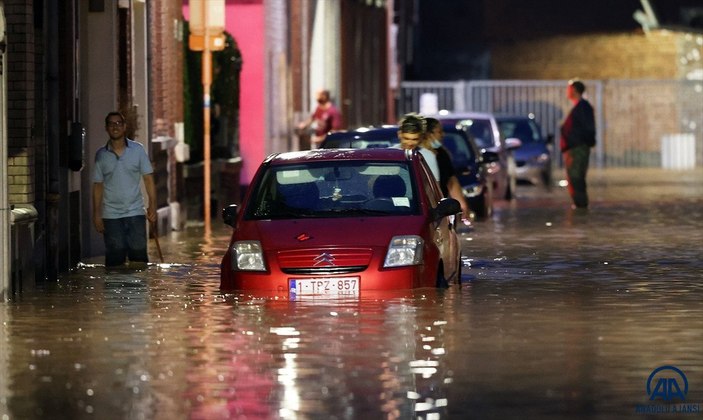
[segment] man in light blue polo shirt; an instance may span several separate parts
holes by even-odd
[[[105,267],[123,266],[128,258],[129,262],[148,263],[146,229],[146,219],[153,223],[156,219],[156,197],[152,166],[142,145],[125,137],[126,129],[126,120],[120,112],[111,112],[105,117],[106,131],[110,140],[96,152],[93,179],[93,203],[94,223],[96,230],[104,235],[105,249]],[[141,190],[142,179],[148,196],[148,205],[145,217],[143,196]]]

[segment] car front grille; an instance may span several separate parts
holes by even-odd
[[[331,268],[329,267],[319,268],[294,268],[282,269],[282,273],[293,275],[326,275],[347,274],[361,272],[365,270],[368,266],[350,266],[346,267]]]
[[[369,266],[373,252],[371,248],[312,248],[310,249],[304,249],[278,252],[276,257],[280,268],[282,272],[290,274],[335,274],[359,272],[364,270]]]

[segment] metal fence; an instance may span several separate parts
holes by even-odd
[[[659,166],[676,169],[685,169],[703,165],[703,81],[675,80],[584,80],[587,98],[596,109],[597,143],[593,163],[598,167],[652,167]],[[572,106],[566,97],[567,80],[535,81],[513,80],[492,81],[406,82],[401,84],[398,107],[399,113],[416,112],[433,113],[439,110],[458,112],[471,111],[521,115],[533,114],[543,131],[543,135],[553,134],[557,143],[560,124]]]

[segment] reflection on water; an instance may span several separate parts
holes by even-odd
[[[691,193],[648,201],[657,194],[647,190],[628,195],[629,188],[609,179],[592,187],[594,207],[586,213],[570,211],[560,189],[550,194],[525,186],[517,203],[499,205],[495,217],[462,234],[464,262],[462,285],[445,290],[428,289],[363,295],[357,300],[306,300],[291,302],[276,296],[219,293],[219,260],[227,244],[228,230],[218,227],[207,241],[197,227],[160,240],[166,264],[151,264],[146,270],[107,273],[100,264],[87,263],[57,281],[0,306],[0,419],[68,418],[123,419],[330,418],[643,418],[634,407],[649,403],[644,384],[653,368],[673,364],[686,373],[690,389],[685,402],[703,405],[703,252],[703,199]]]

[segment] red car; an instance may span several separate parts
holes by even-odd
[[[235,204],[223,209],[223,221],[234,228],[229,246],[221,264],[221,290],[265,291],[288,295],[292,299],[304,295],[326,296],[353,295],[373,290],[398,290],[422,287],[445,287],[460,276],[460,250],[453,222],[455,215],[461,212],[459,202],[444,197],[420,153],[391,148],[387,149],[324,149],[276,154],[267,157],[256,172],[240,210]]]

